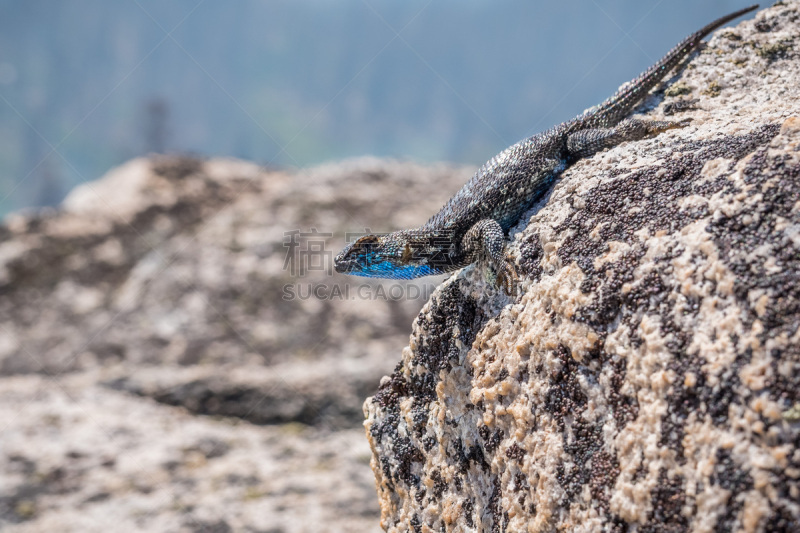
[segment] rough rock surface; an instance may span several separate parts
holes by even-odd
[[[691,125],[639,142],[627,143],[580,162],[566,172],[542,207],[516,229],[512,249],[524,278],[520,296],[513,300],[492,290],[481,265],[468,267],[445,282],[419,315],[398,368],[364,404],[384,527],[389,532],[733,532],[800,532],[800,104],[800,2],[779,2],[736,27],[719,30],[665,94],[652,96],[642,109],[652,117],[693,118]],[[692,110],[675,102],[697,98]]]
[[[328,241],[327,250],[340,249],[344,232],[363,229],[364,221],[381,220],[387,230],[402,228],[427,215],[456,190],[470,170],[363,159],[294,172],[264,169],[241,161],[158,157],[135,160],[72,192],[60,209],[45,213],[12,215],[0,228],[0,466],[0,530],[12,532],[198,531],[305,532],[377,531],[379,513],[363,430],[362,400],[376,391],[382,375],[390,372],[424,299],[359,299],[284,299],[283,285],[361,285],[361,281],[317,270],[300,279],[285,269],[284,231],[317,229],[340,237]],[[415,287],[436,283],[425,279]]]

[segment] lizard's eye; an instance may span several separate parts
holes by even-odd
[[[360,238],[354,242],[354,247],[367,247],[371,245],[379,244],[379,238],[374,235],[369,235]]]

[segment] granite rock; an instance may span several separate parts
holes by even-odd
[[[626,143],[575,164],[563,175],[551,194],[513,230],[511,251],[523,276],[517,298],[495,291],[484,265],[471,265],[443,283],[415,321],[410,342],[396,368],[364,406],[384,529],[389,532],[734,532],[800,532],[800,164],[800,2],[786,0],[759,12],[754,19],[718,31],[678,77],[681,90],[653,94],[638,112],[651,116],[693,120],[689,126],[638,142]]]

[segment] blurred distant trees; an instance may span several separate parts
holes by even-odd
[[[169,106],[166,100],[160,97],[155,97],[145,102],[145,123],[144,127],[145,149],[145,153],[163,153],[167,152],[168,132]]]

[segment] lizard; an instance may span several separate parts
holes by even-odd
[[[364,236],[349,244],[335,257],[334,266],[337,272],[360,276],[391,279],[406,279],[448,273],[483,259],[494,269],[496,283],[511,295],[518,276],[512,261],[506,258],[506,236],[522,215],[546,194],[563,171],[576,161],[626,141],[635,141],[670,129],[684,126],[686,122],[647,120],[626,117],[666,75],[692,53],[707,35],[724,24],[758,8],[754,5],[721,17],[683,39],[657,62],[631,81],[621,86],[613,96],[568,121],[525,139],[507,148],[484,164],[473,176],[440,210],[419,228]]]

